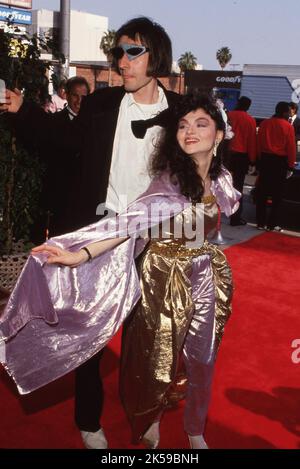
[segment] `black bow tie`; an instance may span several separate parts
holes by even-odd
[[[143,139],[148,129],[152,127],[157,125],[162,127],[166,127],[168,123],[170,123],[171,114],[170,109],[171,108],[168,108],[161,112],[156,116],[153,118],[145,120],[141,120],[131,121],[131,128],[133,133],[135,137],[139,139]]]

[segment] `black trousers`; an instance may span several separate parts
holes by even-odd
[[[279,156],[274,154],[262,153],[259,165],[259,174],[257,187],[256,208],[256,214],[257,224],[261,226],[267,225],[269,228],[273,228],[278,225],[279,210],[286,178],[286,174],[288,167],[288,158],[285,156]],[[268,197],[272,197],[272,204],[270,213],[268,219],[266,210]]]
[[[103,386],[99,368],[104,349],[99,352],[86,362],[75,370],[75,422],[77,426],[81,431],[96,432],[101,428],[101,422],[100,424],[103,409],[104,395]],[[108,211],[112,214],[111,210]]]
[[[100,420],[101,418],[104,398],[102,380],[100,374],[99,366],[103,351],[102,349],[101,351],[75,370],[75,421],[78,428],[83,431],[96,432],[101,428]]]
[[[243,193],[243,188],[245,180],[246,175],[248,171],[249,164],[248,153],[230,152],[228,155],[227,166],[232,175],[234,188],[238,190],[242,195]],[[243,206],[243,195],[239,201],[240,203],[239,208],[230,218],[231,223],[238,223],[241,219],[242,212]]]

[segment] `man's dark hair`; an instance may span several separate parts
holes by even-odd
[[[289,112],[290,110],[290,106],[288,102],[280,101],[282,102],[278,102],[275,109],[275,116],[281,118],[288,118]]]
[[[178,142],[177,137],[178,126],[180,119],[190,112],[201,109],[210,116],[215,123],[216,129],[225,132],[225,123],[216,102],[210,95],[204,94],[193,93],[181,97],[178,103],[174,106],[169,108],[161,113],[165,115],[164,125],[165,129],[157,146],[151,161],[151,174],[154,176],[158,175],[164,171],[169,171],[173,180],[179,183],[181,193],[190,199],[195,202],[200,202],[204,191],[203,181],[197,172],[197,166],[193,159],[182,150]],[[212,160],[209,170],[210,179],[215,180],[221,172],[223,142],[221,142],[217,150],[217,155]]]
[[[293,109],[295,112],[296,114],[298,111],[298,105],[296,103],[292,102],[290,102],[289,105],[290,109]]]
[[[252,102],[251,99],[245,96],[241,96],[238,100],[236,108],[236,110],[248,111],[248,110],[250,107]]]
[[[89,95],[90,91],[90,87],[87,81],[84,77],[79,76],[75,76],[67,80],[65,87],[67,93],[71,93],[73,87],[78,85],[81,86],[85,86]]]
[[[129,21],[119,28],[116,33],[116,46],[122,36],[127,36],[134,41],[139,39],[142,44],[149,48],[149,61],[147,73],[148,76],[159,77],[167,76],[171,73],[172,61],[172,47],[170,38],[162,26],[146,17],[138,17]],[[115,65],[117,69],[118,69],[116,62]]]

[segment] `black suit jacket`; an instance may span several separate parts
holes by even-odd
[[[59,146],[61,152],[65,151],[72,155],[73,165],[78,168],[77,175],[72,181],[74,197],[68,209],[69,216],[74,220],[72,230],[97,221],[96,210],[99,203],[105,203],[110,171],[113,145],[120,105],[125,93],[124,87],[113,87],[99,90],[88,96],[83,100],[80,112],[77,118],[65,124],[58,124],[52,116],[41,111],[38,107],[28,103],[24,103],[18,114],[18,118],[24,127],[39,141],[39,145],[54,145]],[[180,96],[173,92],[164,90],[169,106],[175,104]]]
[[[75,190],[76,186],[74,181],[79,179],[79,170],[78,165],[74,164],[74,158],[78,157],[77,153],[61,147],[58,140],[56,139],[48,145],[40,145],[39,151],[40,158],[45,162],[46,172],[45,170],[41,199],[41,206],[43,211],[47,213],[46,223],[50,236],[56,236],[71,231],[75,227],[73,216],[71,210],[76,194]],[[60,111],[50,115],[53,121],[53,125],[59,129],[64,129],[72,124],[69,115],[69,110],[66,108]]]
[[[31,121],[25,123],[17,116],[14,127],[16,132],[17,139],[22,142],[29,154],[34,153],[40,160],[42,164],[41,185],[41,191],[38,202],[39,212],[36,216],[33,224],[31,228],[31,240],[37,244],[44,242],[47,229],[50,236],[56,236],[73,230],[75,225],[74,216],[70,210],[75,199],[75,180],[78,181],[79,177],[79,169],[78,165],[74,164],[74,158],[78,157],[75,152],[62,147],[55,135],[49,141],[43,140],[40,134],[36,135],[32,132],[30,127],[32,124],[30,117],[30,111],[27,116]],[[49,115],[39,109],[36,110],[36,118],[39,114],[42,119],[46,114],[46,118],[59,132],[71,125],[68,108],[63,110]],[[35,107],[33,106],[34,113],[35,115]]]

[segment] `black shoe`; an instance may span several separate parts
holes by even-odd
[[[243,219],[239,219],[241,220],[234,220],[232,221],[231,219],[230,224],[232,226],[243,226],[247,224],[247,221]]]

